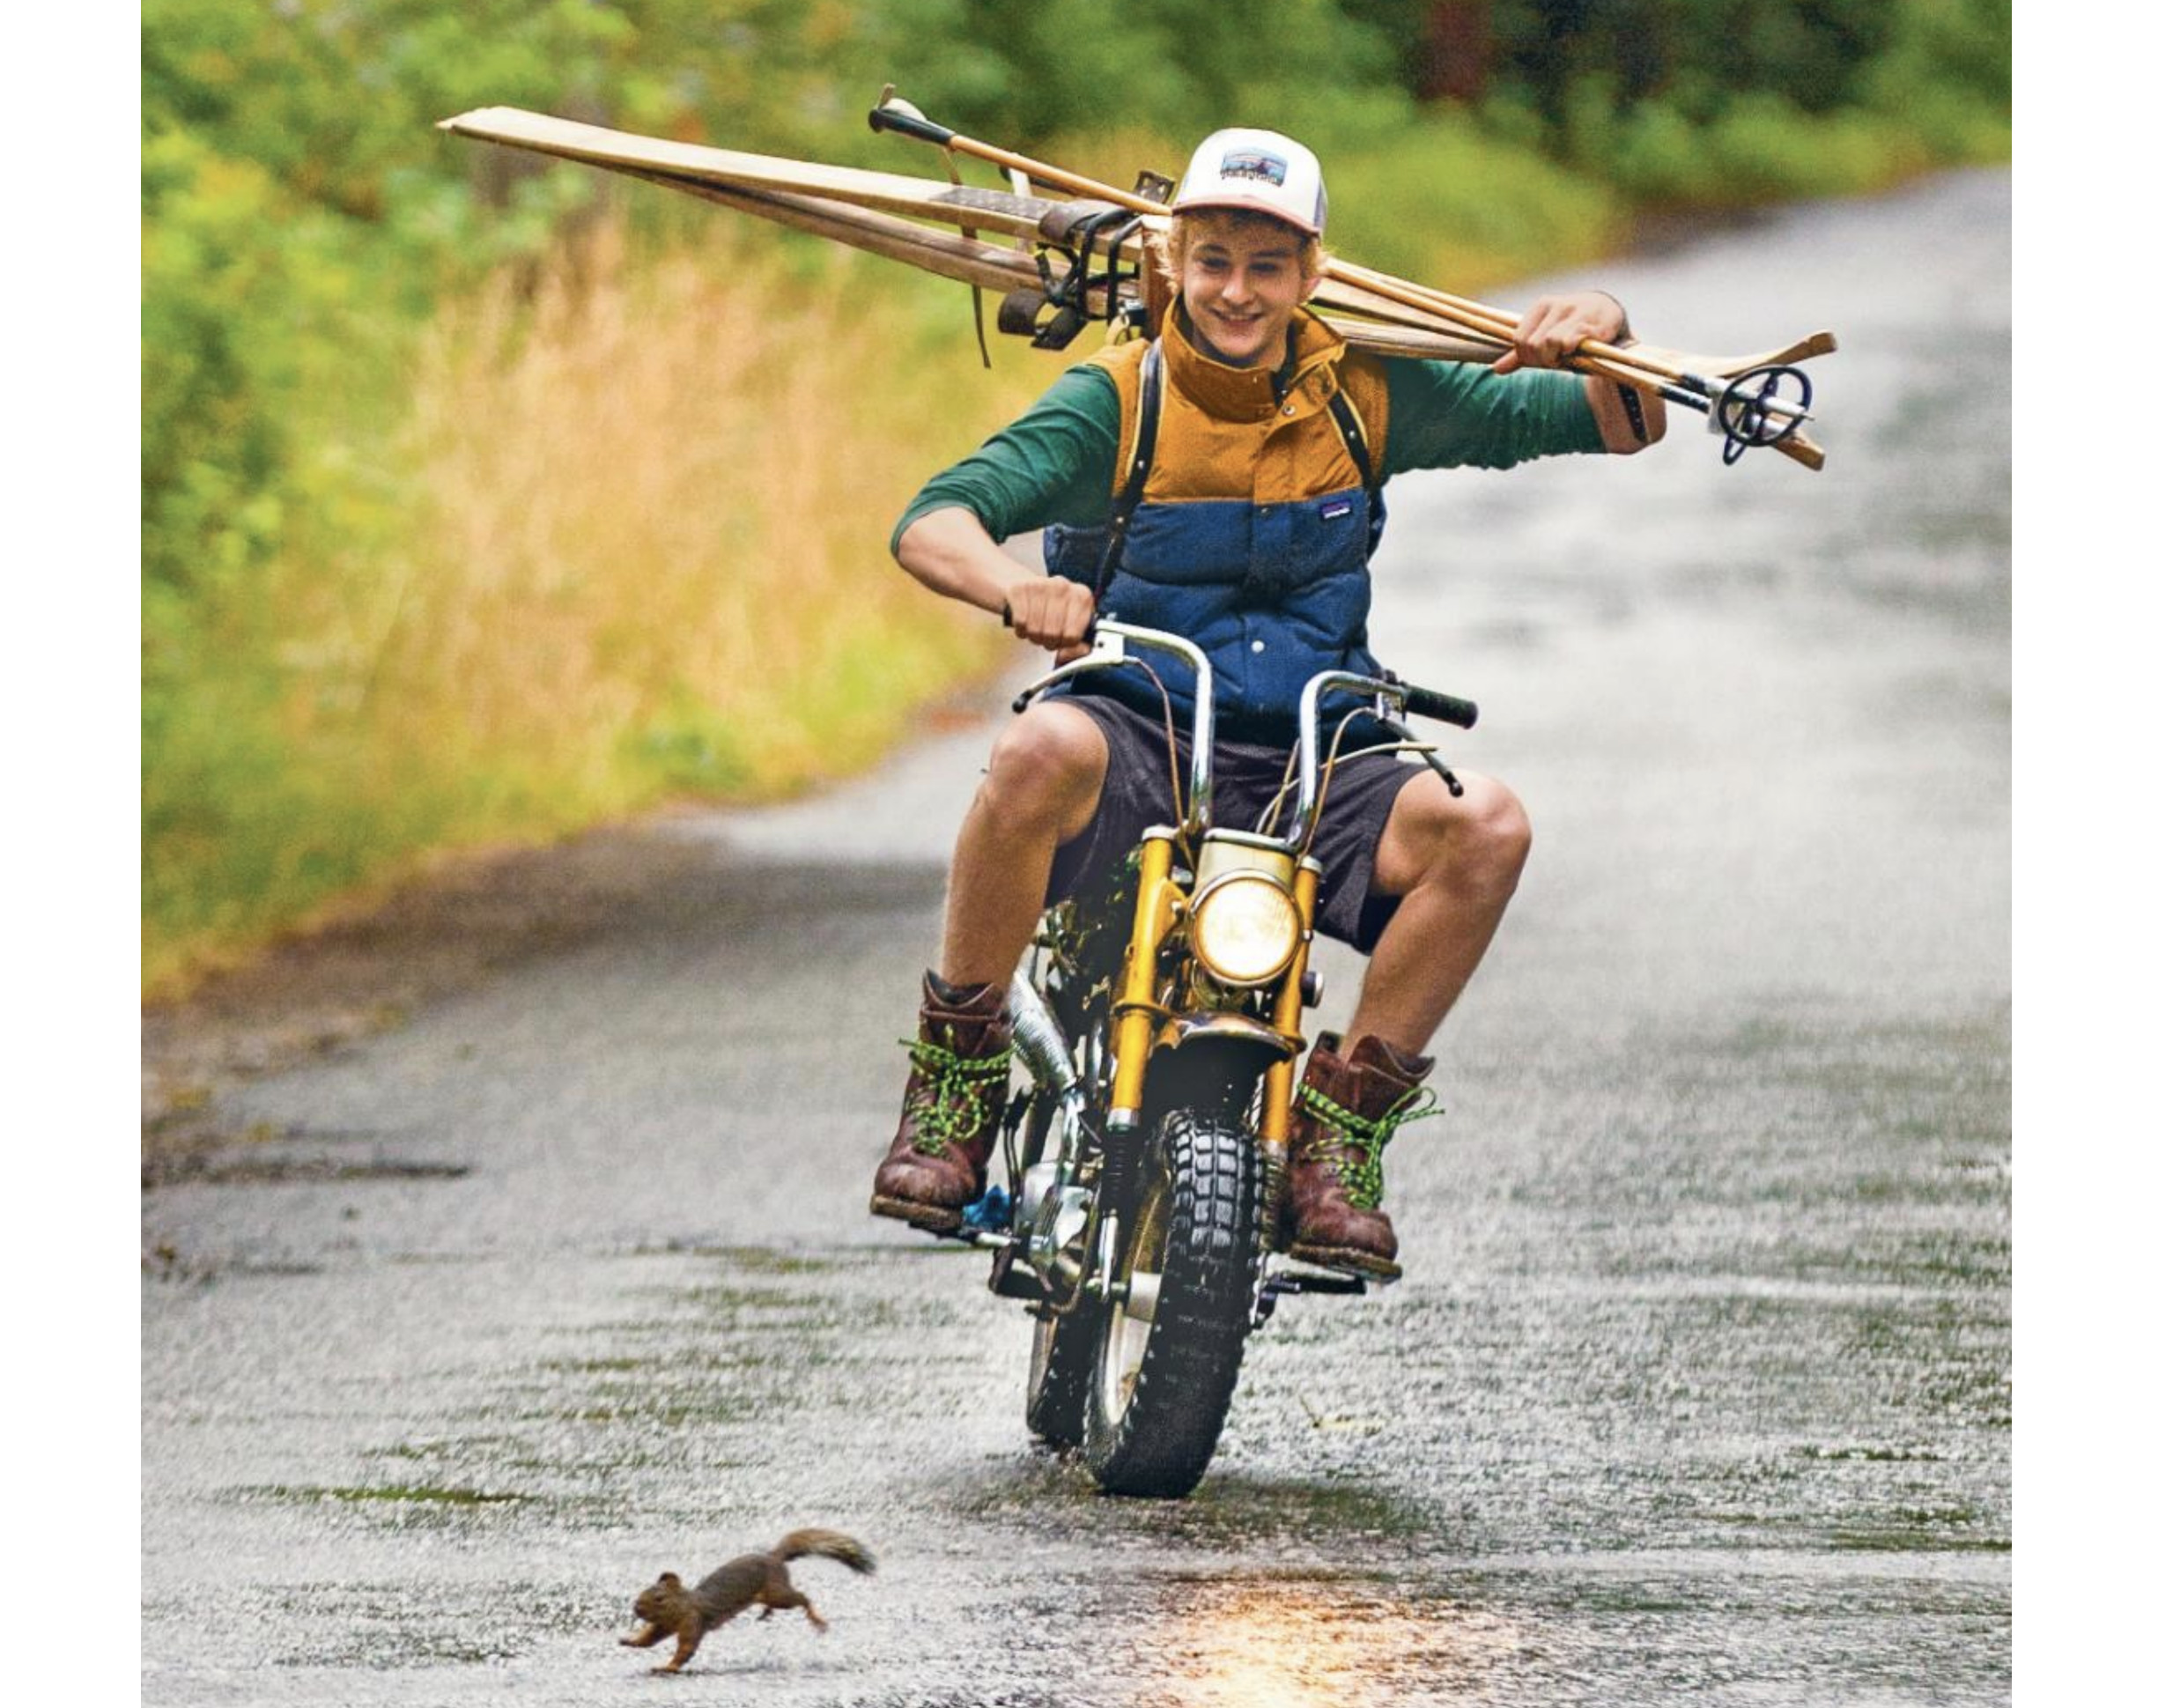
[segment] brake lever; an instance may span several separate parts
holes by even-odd
[[[1415,733],[1404,726],[1379,717],[1374,720],[1391,737],[1420,752],[1419,756],[1444,782],[1452,798],[1461,799],[1466,792],[1457,775],[1424,743],[1419,741]]]
[[[1123,636],[1117,633],[1094,632],[1091,652],[1061,665],[1022,691],[1011,704],[1014,714],[1022,713],[1032,700],[1049,689],[1071,677],[1095,669],[1121,664],[1127,661]],[[1009,608],[1005,616],[1009,625]]]

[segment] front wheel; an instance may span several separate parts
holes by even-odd
[[[1088,1467],[1100,1487],[1114,1494],[1179,1498],[1197,1486],[1213,1455],[1239,1374],[1260,1272],[1260,1167],[1239,1112],[1216,1108],[1176,1108],[1164,1115],[1127,1208],[1128,1231],[1120,1238],[1114,1299],[1104,1314],[1089,1396],[1084,1442]]]

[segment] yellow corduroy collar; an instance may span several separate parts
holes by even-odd
[[[1277,395],[1275,370],[1230,366],[1203,353],[1187,332],[1181,296],[1173,300],[1164,332],[1168,373],[1175,390],[1208,416],[1223,421],[1250,422],[1272,417],[1284,398],[1310,388],[1322,403],[1339,383],[1332,370],[1348,347],[1341,336],[1307,307],[1299,306],[1291,326],[1290,373],[1286,387]]]

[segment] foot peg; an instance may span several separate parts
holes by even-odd
[[[1341,1269],[1319,1268],[1308,1266],[1278,1271],[1267,1276],[1259,1290],[1253,1311],[1254,1326],[1262,1324],[1269,1319],[1282,1297],[1288,1295],[1320,1294],[1358,1296],[1371,1291],[1373,1287],[1389,1285],[1391,1280]]]

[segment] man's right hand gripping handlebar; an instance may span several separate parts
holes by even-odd
[[[1061,576],[1046,575],[1016,581],[1007,589],[1001,619],[1019,638],[1053,652],[1059,664],[1082,655],[1090,645],[1096,612],[1092,591],[1080,583]]]

